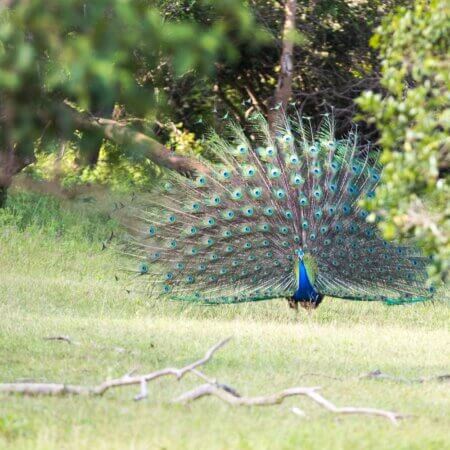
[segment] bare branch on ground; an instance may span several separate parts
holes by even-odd
[[[105,381],[96,386],[86,386],[57,383],[29,383],[25,382],[13,383],[0,383],[0,393],[14,393],[26,395],[102,395],[110,389],[123,386],[137,385],[141,385],[141,395],[145,394],[147,389],[142,387],[150,381],[166,376],[173,376],[178,380],[184,377],[187,373],[191,372],[203,379],[208,378],[196,369],[209,362],[216,352],[232,339],[228,338],[217,343],[208,350],[202,358],[182,368],[166,368],[146,374],[141,375],[127,374],[122,377]]]
[[[321,388],[317,387],[293,387],[270,395],[252,397],[242,396],[238,397],[229,392],[225,391],[217,386],[208,383],[199,386],[185,393],[173,400],[174,403],[180,403],[187,404],[203,397],[208,396],[214,396],[225,402],[235,406],[268,406],[282,403],[286,398],[294,396],[305,396],[329,411],[338,414],[350,414],[373,415],[384,417],[389,420],[394,424],[398,425],[398,420],[406,416],[396,412],[373,408],[348,406],[344,407],[338,407],[333,403],[317,392]],[[297,407],[293,412],[299,416],[299,411]]]
[[[167,376],[172,376],[179,380],[187,374],[191,373],[201,379],[205,383],[180,395],[171,402],[187,404],[206,396],[214,396],[225,402],[234,406],[267,406],[280,404],[287,398],[297,396],[304,396],[334,414],[353,414],[379,416],[390,420],[393,424],[397,424],[398,420],[407,416],[396,412],[368,407],[359,407],[351,406],[339,407],[319,393],[320,387],[293,387],[267,395],[253,396],[242,396],[232,387],[209,377],[198,369],[209,362],[217,351],[229,342],[230,338],[227,338],[210,347],[203,357],[181,368],[166,368],[146,374],[136,375],[133,371],[119,378],[107,380],[95,386],[87,386],[55,383],[27,382],[5,383],[0,384],[0,393],[13,393],[25,395],[77,395],[100,396],[112,388],[134,385],[140,385],[140,393],[133,398],[138,401],[148,397],[148,383],[156,379]],[[355,379],[370,378],[386,378],[405,381],[405,379],[389,376],[378,370],[355,378]],[[422,382],[434,379],[442,381],[449,379],[450,375],[442,375],[437,377],[417,379],[413,382]],[[294,406],[291,410],[294,414],[301,416],[305,415],[304,411]],[[46,339],[67,340],[71,340],[64,336],[54,336]],[[339,378],[329,377],[338,381]],[[316,376],[320,374],[310,374]]]
[[[331,376],[327,374],[316,372],[309,372],[301,374],[300,377],[318,377],[330,379],[338,381],[356,380],[367,379],[381,379],[404,383],[422,383],[435,381],[442,382],[450,381],[450,374],[443,374],[430,376],[426,377],[422,377],[411,379],[403,377],[396,376],[389,374],[383,372],[378,369],[357,376],[349,377],[339,377]]]

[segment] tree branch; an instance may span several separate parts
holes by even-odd
[[[146,374],[140,375],[135,375],[127,374],[122,377],[105,381],[98,385],[93,387],[52,383],[6,383],[0,384],[0,393],[16,393],[24,395],[102,395],[110,389],[123,386],[136,385],[141,385],[141,393],[143,384],[161,377],[168,376],[173,376],[178,380],[184,377],[187,373],[192,372],[198,376],[203,375],[195,369],[210,361],[216,352],[221,348],[228,343],[231,338],[227,338],[217,343],[208,350],[202,358],[182,368],[167,368]]]
[[[87,128],[95,128],[102,132],[106,138],[122,146],[127,145],[132,146],[134,150],[143,152],[146,157],[158,165],[178,172],[184,175],[192,175],[197,172],[204,173],[208,173],[210,169],[196,158],[177,155],[169,149],[154,139],[142,133],[132,129],[126,125],[111,119],[90,117],[84,116],[76,122],[80,127]]]
[[[287,398],[297,396],[304,396],[329,411],[336,414],[355,414],[379,416],[390,420],[393,424],[397,424],[399,419],[406,416],[396,412],[366,407],[356,407],[352,406],[338,407],[319,393],[320,387],[292,387],[270,395],[252,397],[240,395],[234,388],[222,383],[203,374],[198,368],[210,361],[216,352],[229,342],[230,338],[226,338],[209,348],[203,357],[181,368],[167,368],[146,374],[140,375],[135,375],[131,372],[122,377],[106,381],[94,387],[76,385],[49,383],[21,382],[0,384],[0,393],[13,393],[25,395],[46,395],[53,396],[76,395],[101,396],[110,389],[130,385],[140,385],[140,393],[133,398],[137,401],[148,397],[148,382],[164,376],[174,376],[178,381],[188,373],[192,373],[207,383],[184,393],[176,398],[171,402],[186,404],[206,396],[214,396],[225,402],[234,406],[267,406],[280,404]],[[295,407],[291,411],[298,415],[306,415],[303,411]]]
[[[398,419],[405,417],[405,415],[390,411],[372,408],[362,407],[338,407],[317,392],[321,388],[317,387],[297,387],[286,389],[277,393],[271,394],[266,396],[246,397],[238,397],[214,385],[208,383],[200,386],[192,390],[185,393],[173,400],[173,402],[186,404],[206,396],[214,396],[227,403],[236,406],[268,406],[282,403],[285,399],[294,396],[305,396],[329,411],[338,414],[351,414],[374,415],[384,417],[396,425],[398,424]],[[299,414],[295,408],[294,413]]]
[[[99,132],[107,139],[121,146],[126,146],[131,148],[135,153],[147,158],[158,165],[175,171],[184,175],[192,176],[196,173],[209,173],[210,169],[208,166],[195,157],[182,156],[176,154],[168,148],[149,136],[130,127],[127,123],[123,123],[117,120],[93,116],[89,114],[81,112],[74,108],[71,104],[64,102],[63,105],[59,104],[52,109],[50,108],[40,111],[40,116],[41,120],[46,122],[50,120],[59,125],[63,128],[67,128],[67,123],[59,124],[62,116],[66,122],[69,120],[73,127],[82,131],[95,131]]]

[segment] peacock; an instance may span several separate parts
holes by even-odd
[[[381,176],[380,153],[369,144],[362,144],[356,128],[343,138],[337,138],[335,120],[327,114],[315,130],[310,119],[302,117],[297,113],[289,118],[283,115],[276,125],[271,127],[261,115],[253,117],[246,131],[232,122],[222,134],[212,131],[207,139],[207,147],[214,160],[199,159],[205,170],[190,179],[175,172],[166,173],[162,182],[147,196],[136,200],[131,208],[130,236],[126,251],[137,263],[131,270],[149,295],[177,300],[216,304],[251,302],[282,298],[287,299],[290,307],[316,308],[325,296],[353,300],[380,301],[390,304],[412,303],[434,298],[434,288],[428,283],[427,268],[430,259],[413,246],[396,244],[383,239],[371,214],[363,207],[366,199],[373,198]]]

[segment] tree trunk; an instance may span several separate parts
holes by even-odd
[[[86,166],[93,168],[97,165],[99,159],[100,151],[104,138],[103,134],[97,132],[87,131],[85,134],[84,132],[80,142],[80,162],[83,167]]]
[[[5,207],[7,198],[7,189],[9,189],[5,186],[0,186],[0,209]]]
[[[285,12],[285,20],[282,35],[282,51],[280,61],[280,71],[277,84],[268,117],[270,129],[274,131],[278,121],[287,107],[288,102],[292,94],[293,62],[293,54],[294,46],[293,35],[296,25],[296,18],[297,0],[286,0],[284,8]]]
[[[35,161],[35,158],[33,154],[29,154],[29,147],[17,145],[14,147],[9,147],[3,150],[0,149],[0,208],[4,207],[6,203],[8,189],[11,185],[13,176]]]

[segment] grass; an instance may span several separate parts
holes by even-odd
[[[382,418],[335,416],[300,398],[290,399],[281,405],[264,408],[233,408],[211,398],[203,399],[188,407],[169,404],[169,400],[199,382],[188,376],[179,383],[169,378],[151,384],[149,400],[137,403],[132,401],[137,389],[132,387],[108,392],[103,398],[25,398],[18,396],[0,396],[0,449],[59,449],[283,449],[449,449],[448,424],[450,405],[448,384],[436,381],[423,384],[411,384],[377,380],[355,380],[355,376],[375,369],[408,378],[449,373],[450,309],[446,304],[429,304],[395,307],[327,299],[314,314],[294,313],[281,301],[219,307],[201,307],[160,301],[125,292],[122,281],[116,282],[114,276],[124,261],[110,250],[101,251],[101,243],[117,225],[95,203],[60,203],[50,198],[16,194],[7,209],[0,214],[0,383],[22,379],[87,384],[94,384],[107,378],[120,376],[134,368],[144,371],[190,362],[221,338],[232,335],[233,339],[205,368],[206,372],[250,395],[268,393],[296,385],[321,385],[326,396],[338,405],[371,406],[413,414],[396,428]],[[43,340],[47,335],[70,335],[79,345]],[[294,404],[304,410],[308,415],[301,419],[289,411]],[[325,377],[303,374],[314,372],[344,379],[338,382]]]

